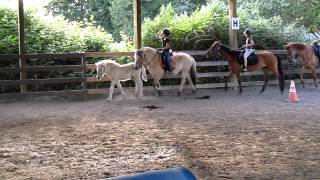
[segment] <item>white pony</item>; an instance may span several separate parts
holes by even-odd
[[[101,79],[104,75],[108,76],[111,81],[110,90],[109,95],[107,99],[108,101],[112,101],[112,96],[115,83],[120,90],[122,95],[125,97],[125,93],[122,88],[120,81],[134,80],[135,84],[135,95],[139,97],[143,97],[143,81],[147,81],[147,77],[145,68],[141,67],[143,68],[136,69],[133,62],[125,64],[122,65],[112,60],[103,60],[96,63],[95,64],[97,73],[96,78]]]

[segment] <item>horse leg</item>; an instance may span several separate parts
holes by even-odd
[[[230,72],[230,73],[226,79],[225,82],[225,92],[227,92],[228,88],[228,83],[230,80],[233,74],[233,73]]]
[[[140,98],[143,96],[143,83],[141,79],[137,79],[135,82],[136,88],[136,96]]]
[[[135,82],[135,96],[138,97],[139,89],[140,85],[138,81],[138,80],[133,81]]]
[[[264,92],[265,90],[265,88],[267,84],[269,79],[268,74],[268,70],[267,69],[263,69],[264,77],[264,84],[260,92],[260,94]]]
[[[239,94],[241,94],[243,90],[242,88],[241,81],[240,73],[237,73],[236,76],[239,86]]]
[[[110,86],[109,97],[108,95],[107,101],[112,101],[112,96],[114,88],[115,82],[116,81],[112,80]]]
[[[191,84],[192,88],[192,93],[196,93],[196,89],[194,85],[190,76],[190,74],[187,74],[187,79],[190,84]]]
[[[300,76],[301,84],[303,88],[305,87],[304,82],[303,74],[304,74],[305,67],[303,66],[300,72]]]
[[[312,74],[315,86],[315,88],[318,88],[318,85],[316,81],[317,79],[316,69],[314,68],[312,68]]]
[[[187,73],[183,73],[182,71],[181,78],[181,84],[179,89],[177,95],[180,96],[184,85],[185,85],[187,76]]]
[[[126,95],[124,91],[123,90],[123,89],[119,80],[117,80],[116,83],[118,88],[120,89],[121,93],[123,95],[124,99]]]
[[[159,97],[163,96],[162,95],[162,93],[160,89],[160,85],[159,80],[155,80],[154,79],[153,86],[157,92]]]

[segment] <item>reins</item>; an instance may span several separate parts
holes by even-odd
[[[154,56],[152,57],[150,61],[146,63],[147,66],[153,61],[156,56],[158,52],[156,49],[156,52]],[[160,52],[159,53],[160,55]]]

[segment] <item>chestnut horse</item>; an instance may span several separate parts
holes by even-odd
[[[282,68],[281,63],[279,56],[271,52],[265,51],[257,53],[256,52],[257,59],[257,63],[254,65],[248,65],[247,67],[248,71],[256,71],[262,69],[264,73],[264,84],[260,92],[260,93],[264,92],[266,86],[268,81],[268,70],[271,70],[274,75],[278,78],[281,93],[283,93],[284,87],[284,80]],[[228,62],[230,73],[225,82],[225,91],[227,91],[227,84],[233,74],[235,74],[239,85],[239,94],[243,93],[242,92],[242,88],[241,84],[240,73],[242,70],[242,68],[239,61],[240,61],[240,57],[241,51],[232,49],[224,45],[219,41],[215,41],[210,48],[206,53],[207,55],[211,54],[214,55],[221,54]]]
[[[314,46],[301,43],[288,43],[285,47],[286,51],[287,49],[288,61],[291,63],[293,59],[294,59],[296,54],[300,56],[303,62],[303,65],[300,71],[300,78],[302,87],[304,87],[304,80],[303,75],[305,70],[309,68],[312,70],[312,75],[316,89],[318,87],[316,79],[317,79],[317,69],[316,69],[319,63],[319,59],[316,56],[313,49],[313,47]]]

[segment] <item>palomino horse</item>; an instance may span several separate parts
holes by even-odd
[[[316,89],[318,86],[316,80],[317,78],[316,69],[319,63],[319,59],[316,56],[314,52],[313,47],[312,45],[308,45],[301,43],[288,43],[285,47],[285,48],[287,51],[288,59],[291,64],[292,60],[293,59],[294,59],[295,54],[298,54],[301,58],[303,62],[303,65],[300,71],[300,78],[302,86],[303,88],[304,86],[304,80],[303,76],[304,72],[307,68],[310,68],[312,70],[312,74],[314,82]]]
[[[275,76],[279,79],[279,84],[281,92],[282,93],[283,93],[284,87],[284,81],[282,68],[281,63],[281,61],[277,55],[271,52],[265,51],[256,54],[257,58],[257,63],[254,65],[248,65],[247,69],[249,70],[247,71],[256,71],[262,69],[264,73],[264,84],[260,92],[260,93],[264,92],[266,86],[268,81],[268,70],[271,70]],[[240,56],[241,52],[240,50],[234,50],[224,45],[219,41],[215,41],[210,48],[206,53],[207,55],[211,54],[216,55],[220,53],[228,62],[230,73],[225,82],[225,91],[227,91],[227,84],[233,74],[235,74],[239,84],[239,94],[243,93],[242,92],[242,89],[240,77],[240,73],[242,70],[239,60],[240,60]]]
[[[160,86],[160,80],[165,72],[162,66],[162,60],[161,53],[157,50],[153,48],[149,47],[143,47],[135,52],[134,58],[135,60],[135,65],[137,69],[143,66],[146,66],[152,77],[154,79],[153,86],[157,91],[159,96],[161,95]],[[181,72],[181,83],[180,87],[178,91],[178,95],[180,95],[187,78],[191,85],[194,93],[196,90],[196,63],[193,57],[185,53],[173,53],[173,55],[171,58],[172,63],[173,74],[176,75]]]
[[[122,95],[125,96],[125,92],[124,92],[120,83],[120,81],[124,81],[133,79],[135,83],[135,92],[136,96],[141,97],[143,96],[143,84],[142,80],[147,81],[147,77],[145,68],[144,67],[137,69],[135,67],[133,62],[127,64],[121,65],[114,61],[110,60],[103,60],[96,63],[95,62],[97,74],[95,78],[100,79],[104,76],[108,76],[111,81],[110,90],[109,95],[107,99],[108,101],[112,101],[112,96],[115,83],[120,90]]]

